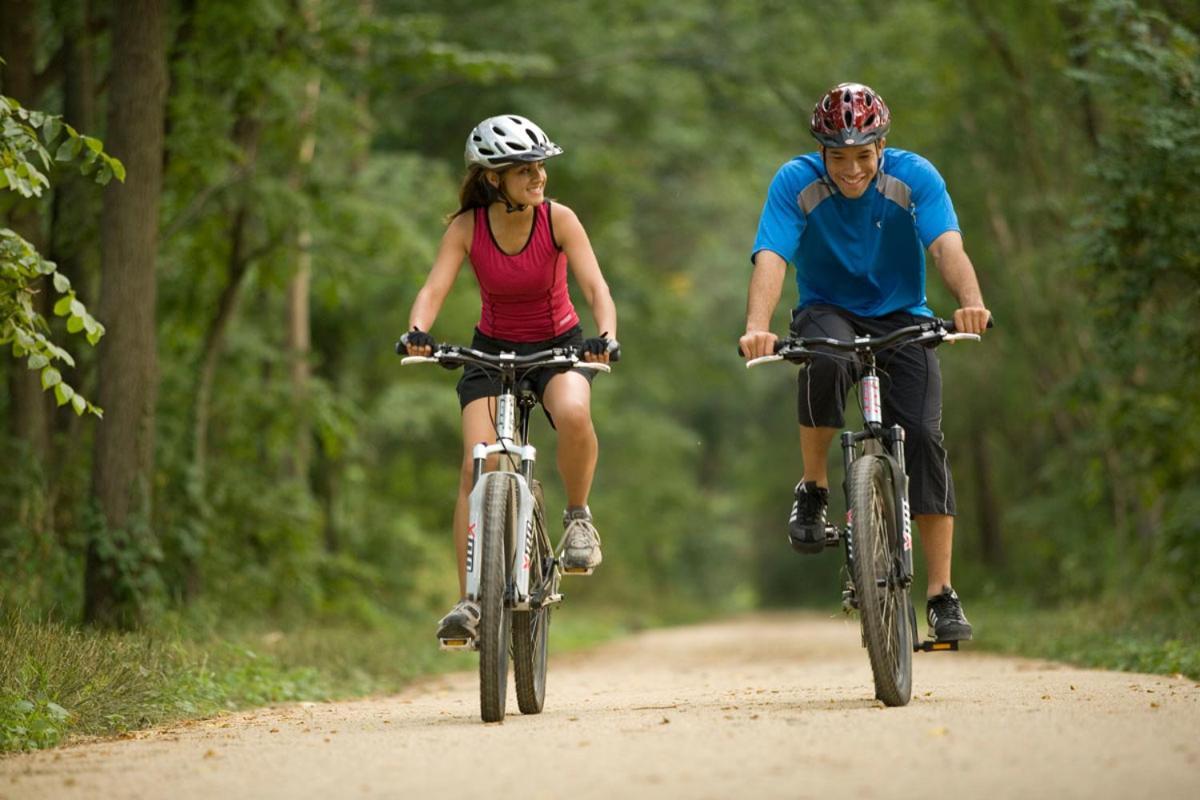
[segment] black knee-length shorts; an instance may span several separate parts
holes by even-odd
[[[552,339],[536,342],[514,342],[492,338],[476,329],[470,347],[487,353],[513,352],[519,355],[526,355],[543,350],[569,345],[581,345],[583,341],[581,325],[575,327]],[[499,396],[501,388],[500,382],[496,374],[476,365],[467,364],[456,386],[461,408],[476,399]],[[594,370],[554,368],[542,368],[533,371],[527,376],[532,382],[539,403],[550,381],[555,375],[569,371],[576,372],[591,382],[595,374]]]
[[[880,377],[883,425],[900,424],[905,430],[905,457],[909,480],[909,499],[912,514],[956,514],[955,493],[941,428],[942,406],[942,386],[939,363],[935,351],[922,345],[910,344],[878,352],[875,363]],[[801,426],[843,428],[846,396],[861,375],[861,365],[851,352],[817,347],[818,354],[798,374],[798,419]],[[791,328],[794,335],[848,339],[858,336],[881,336],[899,328],[929,320],[901,311],[877,318],[863,318],[833,305],[816,305],[794,312]]]

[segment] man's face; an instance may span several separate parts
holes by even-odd
[[[885,142],[881,141],[863,145],[835,148],[822,148],[827,171],[843,195],[852,199],[861,197],[878,171],[880,155]]]

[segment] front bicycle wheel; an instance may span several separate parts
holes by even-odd
[[[513,611],[512,628],[513,661],[517,700],[520,711],[525,714],[536,714],[542,712],[545,695],[548,648],[548,635],[551,618],[551,605],[545,603],[536,609]],[[553,564],[554,554],[545,528],[544,501],[540,482],[532,481],[534,503],[533,533],[534,539],[530,568],[530,595],[543,602],[556,591],[557,582]]]
[[[911,698],[912,658],[911,600],[908,589],[899,579],[900,572],[901,546],[890,465],[886,459],[877,455],[864,455],[852,463],[848,481],[852,516],[853,578],[861,622],[864,645],[867,649],[874,677],[876,697],[889,707],[906,705]]]
[[[504,720],[506,704],[511,611],[505,604],[507,543],[515,526],[516,503],[514,482],[511,476],[503,473],[489,473],[481,477],[487,481],[484,497],[484,511],[479,534],[481,543],[480,602],[481,616],[477,638],[480,657],[480,692],[481,716],[484,722],[496,722]]]

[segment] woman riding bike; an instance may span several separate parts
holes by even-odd
[[[461,185],[459,209],[451,215],[434,264],[409,313],[409,330],[401,339],[409,355],[430,356],[435,341],[429,332],[466,257],[477,275],[483,305],[471,347],[486,352],[530,353],[567,344],[584,346],[586,361],[606,362],[617,349],[615,305],[583,226],[572,209],[547,199],[545,161],[564,152],[534,122],[514,114],[483,119],[468,135],[465,153],[467,171]],[[530,376],[539,400],[559,437],[557,465],[566,490],[564,569],[589,571],[601,562],[600,541],[587,504],[599,449],[590,414],[591,371],[544,368]],[[461,599],[439,623],[437,637],[475,639],[480,615],[478,604],[464,596],[469,493],[473,482],[472,448],[477,442],[493,443],[495,401],[500,383],[481,368],[468,366],[456,387],[462,409],[463,461],[453,523]],[[601,334],[586,339],[568,292],[566,270],[569,265]]]

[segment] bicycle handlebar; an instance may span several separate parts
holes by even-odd
[[[943,342],[964,340],[979,341],[981,337],[977,334],[957,333],[954,321],[934,318],[928,322],[902,327],[880,337],[856,337],[851,340],[843,340],[826,337],[788,337],[775,341],[774,355],[755,358],[746,363],[747,368],[771,361],[785,360],[802,361],[812,354],[811,347],[824,346],[858,352],[875,351],[907,338],[906,344],[931,344],[935,346]],[[994,328],[994,321],[990,316],[986,328]],[[739,345],[739,355],[744,355]]]
[[[401,365],[433,363],[452,368],[472,364],[492,368],[524,368],[529,369],[554,366],[593,370],[600,372],[611,372],[611,365],[601,362],[585,361],[583,348],[573,345],[562,346],[524,355],[504,352],[497,354],[488,353],[466,347],[444,343],[436,345],[431,356],[404,356],[405,348],[397,342],[397,353],[403,356]]]

